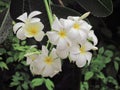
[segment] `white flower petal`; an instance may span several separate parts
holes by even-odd
[[[53,77],[54,76],[61,71],[62,71],[61,66],[62,68],[61,61],[59,58],[55,60],[53,65],[52,66],[54,69],[53,75],[52,73],[50,77]]]
[[[85,45],[84,43],[86,50],[87,51],[88,51],[92,49],[93,49],[94,46],[89,42],[85,42]]]
[[[60,49],[65,49],[71,46],[71,44],[70,40],[69,40],[66,38],[60,38],[57,44],[57,48]]]
[[[59,58],[58,57],[56,53],[56,50],[57,49],[53,48],[50,54],[51,57],[52,55],[53,59]]]
[[[43,31],[41,31],[35,36],[34,37],[36,41],[41,41],[43,39],[44,35],[45,35]]]
[[[79,31],[78,31],[73,28],[72,27],[68,34],[69,38],[75,41],[77,40],[75,39],[79,37]]]
[[[76,61],[77,57],[76,56],[78,55],[71,53],[70,53],[69,57],[71,61]]]
[[[20,28],[17,32],[16,36],[17,34],[17,38],[18,38],[22,40],[26,39],[26,35],[25,37],[24,32],[22,28]]]
[[[16,19],[18,19],[24,22],[26,22],[27,18],[27,12],[24,13],[20,16]]]
[[[44,67],[44,64],[38,61],[41,61],[39,60],[35,60],[34,62],[30,64],[30,69],[33,75],[41,75],[42,71]],[[40,65],[40,63],[41,63],[41,64]]]
[[[76,16],[68,16],[67,18],[74,21],[78,21],[80,17]]]
[[[29,57],[27,57],[27,59],[26,64],[29,65],[32,63],[32,59]]]
[[[76,61],[76,65],[81,68],[81,67],[85,66],[86,62],[86,57],[83,55],[78,55],[78,59]]]
[[[77,57],[77,55],[81,54],[80,53],[80,49],[79,51],[80,46],[77,44],[73,44],[70,49],[70,56],[69,56],[72,61],[76,61]]]
[[[62,26],[60,22],[57,17],[56,17],[52,25],[52,29],[58,31],[60,31],[62,27]]]
[[[67,58],[67,57],[69,53],[69,49],[67,47],[66,49],[62,49],[61,51],[61,49],[57,49],[57,54],[60,58],[64,59]]]
[[[29,18],[31,19],[32,18],[37,15],[41,14],[41,12],[39,11],[34,11],[30,13],[28,17]]]
[[[42,74],[43,77],[47,77],[52,75],[54,71],[53,67],[51,66],[45,66],[45,67]]]
[[[74,21],[67,19],[62,19],[61,17],[60,21],[66,31],[70,31],[68,30],[73,26],[74,22]]]
[[[53,63],[55,65],[51,66],[56,70],[54,71],[61,71],[62,69],[61,68],[62,64],[60,58],[56,58]]]
[[[89,39],[93,41],[94,45],[97,45],[98,41],[97,37],[95,36],[97,35],[95,35],[93,30],[91,30],[90,32],[89,30],[88,39]]]
[[[30,22],[31,23],[33,23],[40,22],[40,18],[32,18]]]
[[[51,43],[55,45],[58,43],[59,37],[57,33],[53,31],[49,31],[46,33]]]
[[[79,22],[81,31],[82,30],[88,31],[93,27],[84,20],[80,20]]]
[[[88,62],[88,66],[89,65],[92,57],[92,54],[90,52],[86,52],[86,54],[85,55]]]
[[[67,42],[64,40],[66,39],[60,38],[57,44],[57,48],[59,49],[63,49],[67,48]]]
[[[73,44],[70,49],[70,53],[73,54],[79,54],[80,52],[79,48],[81,47],[77,44]]]
[[[17,23],[13,26],[13,30],[15,34],[16,33],[18,29],[19,29],[24,26],[24,23],[20,22],[21,23]]]
[[[47,50],[46,46],[43,45],[42,48],[42,53],[48,55],[48,48]]]

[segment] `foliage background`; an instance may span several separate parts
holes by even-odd
[[[36,42],[32,39],[28,39],[25,41],[21,41],[17,39],[12,30],[12,20],[16,21],[17,23],[16,17],[17,17],[21,14],[26,11],[29,12],[37,9],[43,12],[43,16],[39,16],[42,20],[42,21],[45,25],[45,31],[49,30],[50,28],[43,0],[11,0],[11,4],[10,5],[10,1],[4,0],[0,0],[0,75],[1,79],[0,80],[0,84],[1,90],[54,90],[68,90],[120,90],[120,35],[120,1],[118,0],[112,0],[113,5],[113,10],[110,2],[111,0],[106,0],[108,1],[101,0],[101,2],[104,2],[105,7],[101,6],[98,2],[100,0],[96,0],[89,2],[89,0],[61,0],[63,1],[61,4],[60,0],[52,0],[52,6],[51,8],[53,12],[54,13],[59,17],[63,17],[65,18],[70,15],[80,15],[87,11],[91,10],[91,14],[87,19],[93,27],[93,29],[98,38],[99,41],[98,46],[99,50],[97,52],[93,52],[94,56],[90,65],[80,69],[75,66],[77,65],[74,64],[70,64],[67,59],[63,61],[63,68],[62,66],[63,71],[59,74],[57,75],[53,78],[42,78],[39,76],[33,76],[30,71],[28,66],[26,64],[24,56],[25,52],[30,50],[35,52],[35,49],[30,49],[30,45],[35,44],[37,44],[39,49],[41,48],[41,44],[46,44],[45,40],[41,43]],[[63,7],[59,7],[58,5],[62,6]],[[5,8],[9,8],[8,10]]]

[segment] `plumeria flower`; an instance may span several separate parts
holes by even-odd
[[[57,73],[61,71],[61,61],[59,57],[58,57],[56,53],[56,49],[53,48],[51,52],[50,51],[50,55],[49,52],[45,46],[42,46],[42,52],[39,57],[38,60],[35,61],[39,63],[39,70],[41,71],[41,75],[44,77],[52,77],[57,74]]]
[[[82,67],[86,65],[87,62],[89,66],[92,56],[92,53],[89,51],[91,50],[96,47],[89,42],[85,42],[85,43],[80,44],[82,45],[76,44],[74,44],[71,48],[70,53],[70,57],[71,61],[76,62],[76,64],[78,67]]]
[[[71,41],[68,36],[69,29],[72,24],[73,23],[69,22],[71,20],[67,20],[63,19],[58,20],[57,16],[54,22],[53,21],[52,28],[53,30],[52,31],[48,31],[47,34],[48,37],[50,41],[53,45],[57,45],[57,48],[61,49],[65,49],[70,46],[71,46]]]
[[[97,37],[95,36],[97,35],[95,35],[93,30],[90,30],[88,34],[88,40],[92,41],[94,45],[97,45],[98,41]]]
[[[35,11],[31,12],[28,16],[26,12],[22,14],[22,15],[17,18],[19,20],[23,22],[19,22],[14,25],[13,29],[14,33],[18,36],[16,37],[22,40],[26,39],[27,36],[29,38],[34,37],[36,41],[41,41],[44,35],[44,32],[42,31],[44,27],[45,26],[41,23],[43,22],[40,22],[40,19],[35,17],[35,16],[40,14],[42,13],[38,11]]]
[[[70,38],[76,42],[83,42],[87,39],[89,30],[93,27],[89,24],[84,20],[83,20],[79,17],[70,16],[67,18],[73,21],[74,21],[73,25],[69,32],[69,34],[68,34]],[[82,16],[82,18],[83,18],[83,17]]]

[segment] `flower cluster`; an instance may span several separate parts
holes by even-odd
[[[89,11],[88,13],[86,13],[80,17],[74,16],[68,16],[67,19],[60,18],[59,20],[56,16],[52,25],[52,29],[51,31],[47,31],[46,34],[48,37],[50,43],[56,47],[55,49],[53,46],[52,50],[48,50],[46,46],[43,45],[40,53],[28,53],[25,55],[27,58],[27,64],[30,65],[30,69],[33,74],[36,75],[41,75],[44,77],[48,77],[48,76],[52,77],[58,73],[59,72],[63,70],[61,70],[62,62],[61,64],[62,59],[70,58],[68,59],[72,62],[75,62],[78,67],[82,67],[86,65],[86,62],[89,66],[92,56],[91,50],[97,50],[97,48],[96,46],[98,42],[96,35],[95,35],[93,30],[91,30],[92,26],[84,20],[83,19],[87,17],[89,15]],[[13,28],[14,32],[15,33],[16,33],[18,38],[22,40],[26,39],[26,37],[29,38],[34,37],[36,41],[41,41],[43,38],[45,34],[43,31],[44,26],[40,20],[41,19],[34,17],[37,15],[41,14],[41,12],[37,11],[32,11],[27,17],[27,13],[25,13],[18,17],[17,19],[21,20],[23,22],[16,23]]]

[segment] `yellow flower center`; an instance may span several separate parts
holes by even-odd
[[[35,27],[30,27],[32,28],[28,28],[28,30],[29,34],[34,36],[34,35],[38,34],[38,29]]]
[[[86,52],[85,47],[86,46],[81,46],[80,51],[81,53],[85,53]]]
[[[59,35],[61,38],[65,38],[66,36],[66,32],[64,30],[60,30]]]
[[[76,22],[73,26],[75,30],[76,28],[76,30],[80,29],[80,25],[77,23]]]
[[[40,24],[38,23],[26,23],[25,29],[25,33],[26,31],[27,35],[32,36],[34,36],[38,34],[40,30]]]
[[[53,62],[53,58],[49,56],[45,58],[45,63],[47,64],[51,64]]]

